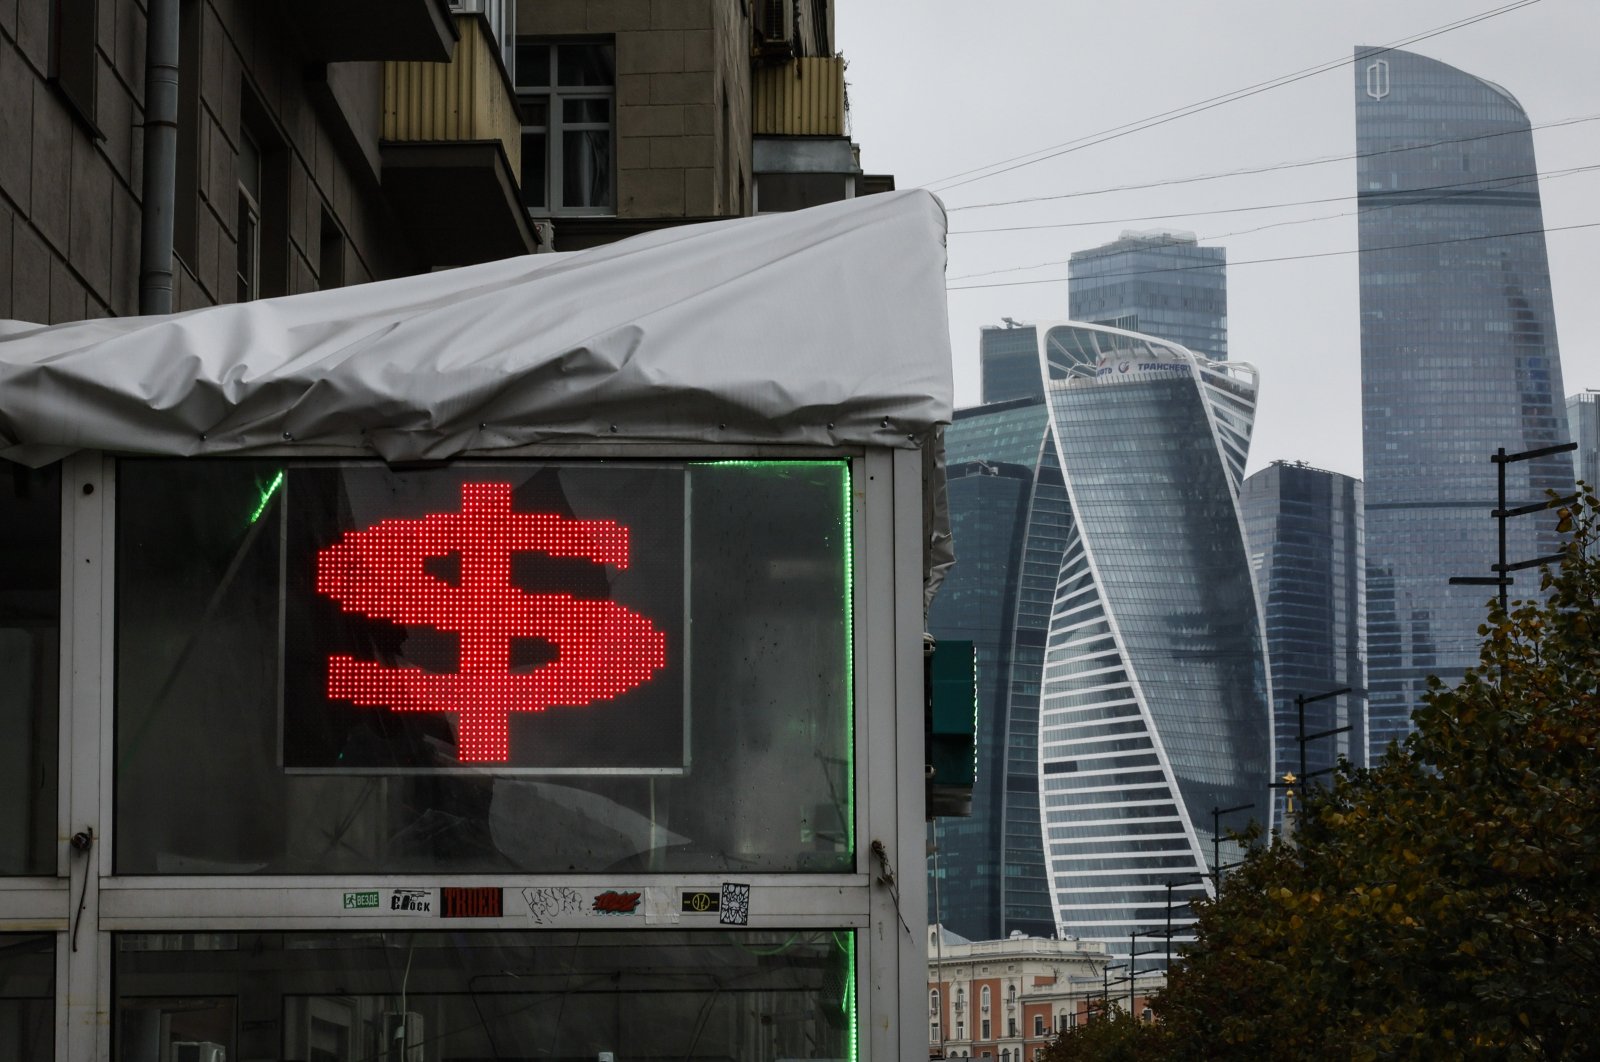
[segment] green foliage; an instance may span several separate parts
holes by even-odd
[[[1102,1062],[1137,1062],[1144,1059],[1161,1057],[1167,1045],[1167,1031],[1163,1026],[1142,1022],[1124,1010],[1113,1007],[1092,1015],[1088,1022],[1063,1032],[1044,1053],[1043,1062],[1071,1062],[1075,1060],[1092,1059]]]
[[[1415,718],[1416,732],[1368,770],[1344,770],[1329,789],[1308,793],[1292,842],[1258,850],[1226,878],[1221,898],[1199,908],[1198,938],[1155,1003],[1163,1034],[1137,1042],[1138,1054],[1123,1054],[1135,1034],[1064,1058],[1239,1059],[1581,1059],[1600,1054],[1600,587],[1596,500],[1591,491],[1561,514],[1561,529],[1572,534],[1560,567],[1543,575],[1544,603],[1515,602],[1508,615],[1491,606],[1479,665],[1454,690],[1434,682]]]

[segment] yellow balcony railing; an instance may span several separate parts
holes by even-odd
[[[481,16],[473,14],[455,15],[458,37],[451,60],[445,63],[413,62],[385,62],[382,139],[397,142],[501,141],[514,179],[520,180],[520,123],[514,91],[496,49],[496,45]]]
[[[844,136],[845,130],[844,58],[840,57],[794,58],[778,65],[756,67],[754,71],[752,131],[756,135],[787,136]]]

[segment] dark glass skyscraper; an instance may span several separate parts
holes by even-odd
[[[1052,435],[1068,497],[1065,550],[1056,574],[1044,647],[1038,729],[1043,841],[1057,921],[1071,934],[1106,942],[1114,954],[1128,954],[1131,934],[1165,926],[1170,884],[1203,891],[1211,860],[1212,808],[1252,804],[1264,819],[1272,763],[1271,702],[1260,613],[1237,503],[1254,419],[1256,376],[1250,365],[1211,361],[1151,337],[1071,323],[1040,327]]]
[[[1358,766],[1366,763],[1365,632],[1362,483],[1354,478],[1300,464],[1276,462],[1244,480],[1241,505],[1265,627],[1274,696],[1274,742],[1277,773],[1301,772],[1297,696],[1312,698],[1347,687],[1351,692],[1306,705],[1305,732],[1314,735],[1347,726],[1352,730],[1306,743],[1306,768],[1313,772],[1329,768],[1342,756]],[[1282,822],[1282,790],[1276,794],[1274,822]]]
[[[1227,304],[1224,248],[1199,246],[1193,233],[1126,231],[1114,242],[1071,254],[1069,265],[1069,315],[1073,320],[1106,325],[1157,337],[1180,345],[1211,361],[1227,358]]]
[[[1600,492],[1600,393],[1589,391],[1567,397],[1567,416],[1571,440],[1577,443],[1578,448],[1574,455],[1578,478]]]
[[[1406,733],[1430,673],[1452,683],[1475,660],[1487,592],[1481,587],[1447,585],[1451,575],[1487,575],[1496,558],[1496,472],[1488,457],[1500,446],[1513,453],[1566,441],[1561,377],[1529,118],[1505,89],[1424,56],[1388,49],[1357,48],[1354,68],[1358,165],[1362,389],[1368,573],[1368,643],[1370,744],[1375,753]],[[1541,497],[1546,489],[1569,490],[1573,475],[1569,454],[1508,466],[1509,500],[1513,507]],[[1510,521],[1510,558],[1516,560],[1555,553],[1559,545],[1552,519],[1540,515]],[[1522,575],[1512,594],[1535,593],[1535,578]]]
[[[1026,398],[1043,401],[1043,390],[1038,363],[1036,330],[1030,325],[1020,325],[1008,318],[1004,327],[985,327],[980,330],[980,356],[982,401],[987,404]]]
[[[978,767],[971,817],[942,819],[934,825],[939,850],[936,912],[934,882],[930,881],[930,918],[973,940],[997,939],[1016,929],[1047,936],[1052,925],[1038,840],[1037,769],[1031,737],[1036,715],[1012,706],[1018,639],[1020,585],[1037,581],[1023,572],[1030,530],[1038,534],[1034,509],[1047,418],[1042,400],[1022,400],[958,411],[946,435],[946,456],[953,541],[958,559],[929,609],[929,630],[936,638],[974,641],[978,657],[979,703]],[[1021,618],[1025,628],[1035,624],[1025,611]],[[1025,742],[1017,756],[1011,752],[1017,742]],[[1024,657],[1038,652],[1025,644]],[[1038,376],[1036,351],[1032,371]]]

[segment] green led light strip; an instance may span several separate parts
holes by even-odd
[[[856,850],[856,774],[854,750],[856,729],[855,695],[855,673],[853,655],[854,566],[853,559],[853,497],[850,465],[845,461],[841,466],[843,483],[842,518],[844,593],[843,599],[846,714],[846,786],[847,798],[846,821],[848,851],[854,857]]]
[[[856,930],[845,930],[842,948],[846,955],[845,988],[841,1008],[844,1014],[847,1031],[846,1051],[849,1062],[857,1062],[859,1055],[859,1033],[856,982],[857,973]],[[840,936],[835,933],[835,943]]]
[[[265,489],[261,490],[259,502],[251,516],[249,522],[254,525],[262,516],[275,495],[285,482],[286,475],[285,471],[280,469]]]

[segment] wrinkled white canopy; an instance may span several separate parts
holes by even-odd
[[[944,284],[944,210],[932,194],[911,191],[876,195],[795,213],[665,229],[590,251],[530,256],[360,286],[155,317],[90,320],[48,327],[0,321],[0,457],[38,466],[80,449],[186,456],[238,455],[283,446],[363,448],[389,461],[433,460],[542,442],[583,440],[924,447],[933,458],[937,429],[952,417],[952,383]],[[946,526],[941,505],[929,531],[937,541]]]

